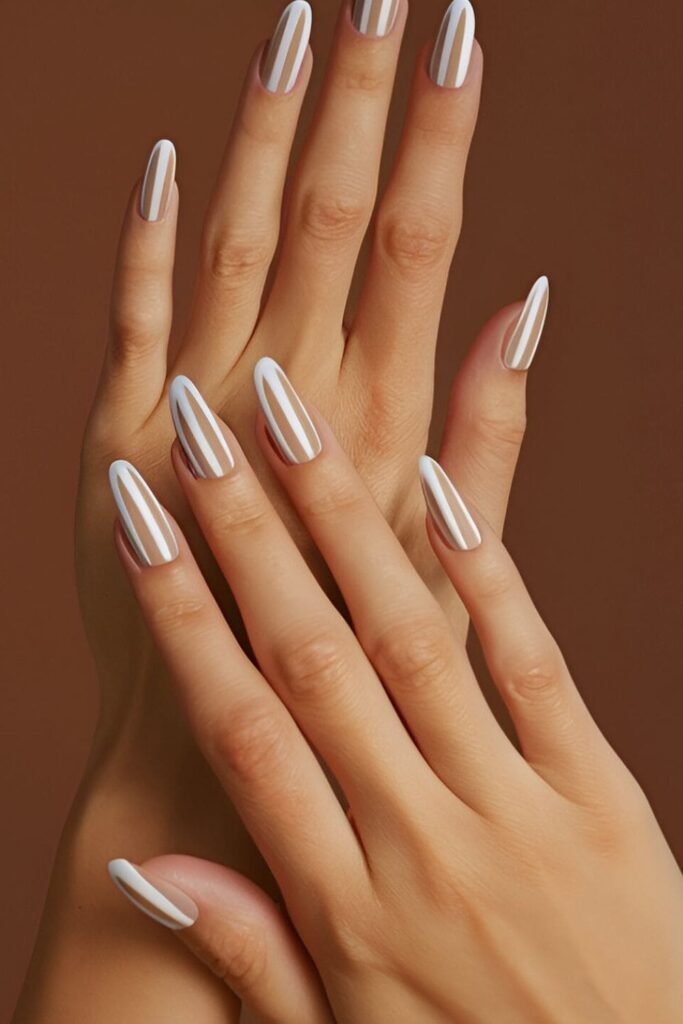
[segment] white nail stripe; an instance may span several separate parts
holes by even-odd
[[[453,538],[461,549],[468,550],[472,547],[466,540],[454,515],[445,493],[442,478],[438,471],[439,467],[437,462],[424,455],[420,461],[420,467],[422,478],[433,497],[445,522],[452,533]],[[472,517],[455,487],[444,473],[451,494],[477,539],[477,543],[481,543],[481,534]]]
[[[263,357],[256,365],[254,378],[258,396],[269,426],[275,436],[277,441],[291,462],[295,463],[299,462],[283,434],[272,411],[263,386],[263,380],[267,381],[270,387],[277,397],[279,404],[288,422],[307,455],[311,459],[316,455],[299,416],[296,412],[281,382],[280,374],[283,372],[276,362],[268,357]],[[315,434],[315,428],[307,413],[303,410],[307,422]]]
[[[453,0],[445,16],[447,22],[439,66],[436,75],[436,83],[442,87],[445,83],[449,64],[459,22],[461,15],[465,17],[465,30],[456,75],[455,86],[459,87],[465,79],[470,59],[474,36],[474,12],[469,0]]]
[[[541,304],[545,301],[545,296],[548,289],[548,279],[544,276],[536,281],[530,292],[521,315],[524,326],[515,351],[508,363],[513,370],[519,367]],[[526,361],[530,364],[540,341],[548,310],[547,308],[538,329],[535,343],[533,349],[528,355]]]
[[[152,183],[152,190],[148,220],[158,220],[166,175],[169,164],[175,153],[173,144],[168,140],[160,140],[153,149],[150,160],[154,157],[155,152],[159,149],[159,158],[154,179]],[[149,187],[145,181],[143,189]]]
[[[289,52],[290,47],[300,15],[304,12],[305,21],[299,48],[293,63],[290,77],[284,88],[284,92],[289,92],[295,83],[302,63],[310,35],[311,25],[311,9],[309,4],[295,0],[282,15],[288,19],[281,38],[277,56],[268,82],[265,86],[271,91],[276,91],[280,85],[280,81]]]
[[[385,35],[388,29],[388,24],[394,0],[382,0],[377,28],[377,36]],[[358,28],[363,33],[367,33],[369,23],[373,5],[373,0],[363,0],[362,12]]]
[[[148,565],[153,565],[150,555],[146,550],[130,516],[120,493],[120,488],[124,487],[133,500],[158,547],[159,551],[163,557],[170,561],[174,557],[149,507],[149,502],[144,495],[135,478],[136,470],[129,464],[120,460],[111,465],[110,474],[114,496],[119,513],[127,529],[127,533],[137,552]],[[151,494],[152,500],[157,501]]]
[[[215,422],[213,414],[196,387],[187,377],[179,376],[174,379],[170,389],[171,411],[175,427],[183,443],[183,448],[197,474],[202,477],[206,474],[193,454],[178,414],[178,409],[181,410],[195,441],[199,447],[208,464],[219,478],[223,474],[223,470],[199,423],[187,396],[188,391],[192,394],[214,429],[214,435],[225,453],[231,466],[234,466],[234,460],[221,430]]]
[[[153,905],[162,914],[176,922],[176,928],[181,929],[189,927],[194,924],[194,919],[183,912],[139,873],[131,863],[123,859],[118,859],[110,862],[108,868],[111,879],[127,898],[131,899],[130,893],[123,888],[120,883],[124,883],[144,900]],[[147,907],[137,905],[140,909],[159,923],[168,927],[172,927],[164,917],[154,915]]]

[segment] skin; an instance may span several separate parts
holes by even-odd
[[[133,460],[186,533],[221,609],[241,643],[248,643],[224,581],[193,519],[166,457],[173,433],[165,397],[170,379],[180,371],[192,378],[217,412],[226,414],[256,469],[264,469],[264,455],[253,439],[254,400],[249,381],[253,365],[264,352],[276,357],[330,421],[419,575],[461,639],[467,631],[467,614],[425,539],[414,461],[426,448],[432,409],[434,353],[449,268],[460,231],[465,167],[478,107],[484,60],[476,42],[466,83],[458,90],[438,89],[426,74],[431,41],[418,56],[403,136],[386,191],[374,209],[382,141],[408,5],[402,2],[392,34],[382,40],[366,40],[350,24],[349,5],[343,3],[323,92],[300,159],[285,190],[290,151],[313,60],[309,51],[294,90],[284,97],[267,94],[257,76],[262,47],[255,53],[206,217],[190,318],[169,352],[178,189],[163,220],[150,224],[138,215],[140,181],[131,193],[119,244],[110,314],[110,340],[83,447],[76,525],[77,573],[83,616],[101,688],[100,716],[87,769],[60,844],[36,951],[15,1018],[16,1024],[61,1024],[85,1013],[100,1024],[154,1020],[236,1021],[239,1003],[171,942],[161,946],[147,927],[124,912],[110,889],[104,865],[123,834],[136,836],[130,854],[141,861],[169,847],[223,861],[275,892],[268,870],[197,748],[152,641],[112,552],[106,470],[112,458]],[[482,330],[456,378],[440,458],[466,489],[499,533],[525,425],[525,375],[504,369],[500,351],[522,308],[518,302],[500,311]],[[335,594],[333,578],[284,499],[266,476],[268,493],[326,591]],[[347,308],[351,281],[362,239],[374,214],[369,260],[355,308]],[[106,921],[106,955],[91,957],[93,936]]]
[[[222,869],[186,858],[162,858],[145,865],[150,877],[168,880],[195,900],[200,912],[195,924],[176,934],[240,994],[261,1021],[306,1024],[395,1022],[549,1024],[675,1024],[683,1011],[683,880],[640,786],[600,733],[508,553],[478,510],[472,509],[483,542],[466,553],[448,544],[430,520],[428,532],[435,553],[471,616],[489,667],[514,722],[522,753],[502,733],[480,692],[465,650],[324,420],[309,406],[323,443],[320,455],[301,466],[280,459],[260,422],[256,434],[273,475],[295,507],[342,591],[354,625],[352,629],[322,592],[229,430],[225,432],[237,464],[223,480],[196,480],[176,446],[172,465],[203,533],[233,590],[258,660],[258,668],[243,656],[179,531],[180,555],[168,565],[143,569],[119,531],[117,547],[148,627],[169,666],[199,745],[240,813],[280,885],[292,925],[247,884]],[[349,803],[346,815],[306,740],[318,751]]]

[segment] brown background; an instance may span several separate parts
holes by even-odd
[[[642,0],[477,0],[478,34],[487,58],[482,113],[469,171],[464,228],[443,323],[438,389],[442,405],[452,371],[481,323],[498,307],[523,294],[538,273],[549,273],[553,293],[546,337],[530,380],[530,427],[511,510],[508,539],[603,728],[646,787],[676,852],[683,850],[680,756],[681,688],[681,393],[681,241],[680,42],[683,22],[679,0],[643,5]],[[2,70],[5,88],[2,212],[2,480],[3,675],[0,756],[2,760],[2,933],[0,1020],[8,1019],[28,958],[59,833],[87,750],[95,712],[93,673],[79,623],[71,569],[71,527],[79,440],[102,354],[107,298],[119,224],[129,189],[156,137],[169,136],[177,143],[183,200],[177,280],[181,318],[186,306],[204,202],[213,180],[247,55],[260,38],[269,36],[280,0],[24,0],[4,7]],[[412,55],[438,24],[442,0],[413,0],[390,139],[395,139]],[[337,3],[314,0],[317,77],[324,63]]]

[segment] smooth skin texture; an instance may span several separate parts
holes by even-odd
[[[313,61],[308,49],[295,87],[287,94],[271,94],[261,84],[262,45],[252,60],[204,224],[191,316],[169,351],[179,191],[173,185],[167,210],[154,221],[140,215],[141,180],[132,191],[121,234],[111,303],[109,344],[83,447],[76,530],[78,582],[83,614],[102,690],[101,712],[86,775],[62,839],[40,936],[16,1024],[71,1024],[79,1011],[102,1024],[121,1020],[121,991],[131,992],[127,1021],[203,1019],[208,1024],[235,1018],[239,1006],[171,945],[163,949],[144,927],[123,915],[100,868],[124,831],[137,837],[129,855],[141,860],[169,847],[220,860],[275,889],[258,854],[198,751],[110,547],[111,503],[104,481],[112,459],[132,460],[187,533],[220,606],[242,643],[246,641],[233,600],[191,517],[166,457],[173,433],[166,397],[170,380],[179,371],[192,377],[214,409],[227,414],[255,467],[264,464],[253,438],[254,403],[250,380],[254,363],[266,352],[278,359],[293,379],[324,411],[416,568],[463,638],[468,619],[424,537],[422,500],[412,467],[426,443],[432,409],[434,352],[449,268],[460,230],[465,165],[477,114],[483,66],[481,50],[474,46],[467,76],[460,89],[441,88],[428,77],[433,38],[418,55],[401,144],[386,190],[374,208],[386,117],[408,8],[401,0],[391,32],[380,38],[364,36],[352,24],[350,4],[342,3],[325,82],[303,153],[285,188],[292,144]],[[463,363],[454,386],[441,460],[474,498],[496,530],[500,532],[525,423],[525,375],[507,369],[500,356],[523,308],[520,301],[502,310],[487,324]],[[324,586],[335,592],[329,573],[283,498],[268,484],[269,493]],[[355,309],[346,309],[357,256],[372,215],[368,265]],[[108,914],[109,955],[93,960],[89,952]],[[125,987],[111,965],[126,962]],[[521,294],[538,269],[530,268],[520,286]],[[83,985],[82,963],[88,963],[87,988]]]
[[[643,793],[591,718],[555,641],[542,621],[511,558],[481,513],[467,502],[481,539],[471,550],[458,551],[429,520],[428,533],[436,555],[472,618],[490,670],[514,722],[522,752],[511,744],[488,710],[461,642],[319,412],[306,403],[322,444],[317,457],[295,466],[279,456],[260,419],[257,431],[262,453],[334,576],[350,613],[352,628],[324,595],[233,436],[224,428],[236,465],[222,479],[196,479],[176,444],[172,464],[198,523],[237,599],[258,662],[254,666],[236,642],[177,525],[178,556],[164,566],[144,567],[118,529],[116,545],[145,619],[171,672],[197,740],[281,886],[292,928],[263,895],[222,868],[179,856],[145,863],[146,878],[171,884],[194,901],[196,922],[174,933],[233,988],[262,1021],[295,1024],[415,1023],[522,1024],[676,1024],[683,1012],[683,880]],[[318,752],[345,796],[344,811],[311,748]],[[283,974],[292,975],[292,988],[277,983]]]

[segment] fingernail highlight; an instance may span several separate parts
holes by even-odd
[[[172,382],[169,393],[169,400],[172,418],[179,441],[196,475],[203,479],[218,479],[227,475],[234,468],[235,462],[220,425],[199,391],[189,378],[179,375]]]
[[[157,922],[172,930],[180,930],[193,926],[199,915],[198,907],[191,899],[170,883],[153,877],[150,873],[124,859],[116,859],[109,862],[108,867],[109,875],[116,886],[138,909]]]
[[[459,88],[465,80],[469,66],[473,46],[475,27],[475,16],[470,0],[454,0],[447,9],[442,21],[430,62],[429,74],[434,83],[444,88]]]
[[[420,458],[420,478],[429,514],[442,537],[448,545],[462,551],[467,551],[477,548],[481,543],[481,534],[464,502],[452,482],[438,463],[426,455]]]
[[[322,448],[319,436],[304,406],[283,370],[272,358],[264,357],[257,362],[254,371],[254,382],[261,407],[267,422],[269,432],[286,461],[293,464],[299,464],[311,461],[319,454]]]
[[[304,0],[294,0],[283,11],[262,63],[260,75],[264,87],[272,93],[281,94],[290,92],[296,83],[309,41],[312,23],[312,11],[309,3]]]
[[[503,358],[505,366],[512,370],[525,371],[530,367],[542,335],[549,304],[549,282],[547,276],[541,276],[532,286],[521,314],[505,347]]]
[[[157,142],[151,151],[141,189],[139,211],[141,216],[147,221],[154,222],[163,218],[168,208],[175,179],[176,165],[176,152],[173,143],[168,140],[164,139]]]
[[[121,523],[130,542],[141,563],[147,566],[156,566],[166,564],[174,560],[179,554],[178,544],[165,512],[142,477],[132,465],[124,460],[117,460],[110,465],[109,480]]]
[[[398,9],[398,0],[355,0],[352,17],[353,24],[358,31],[367,36],[382,37],[388,34],[393,27]]]

